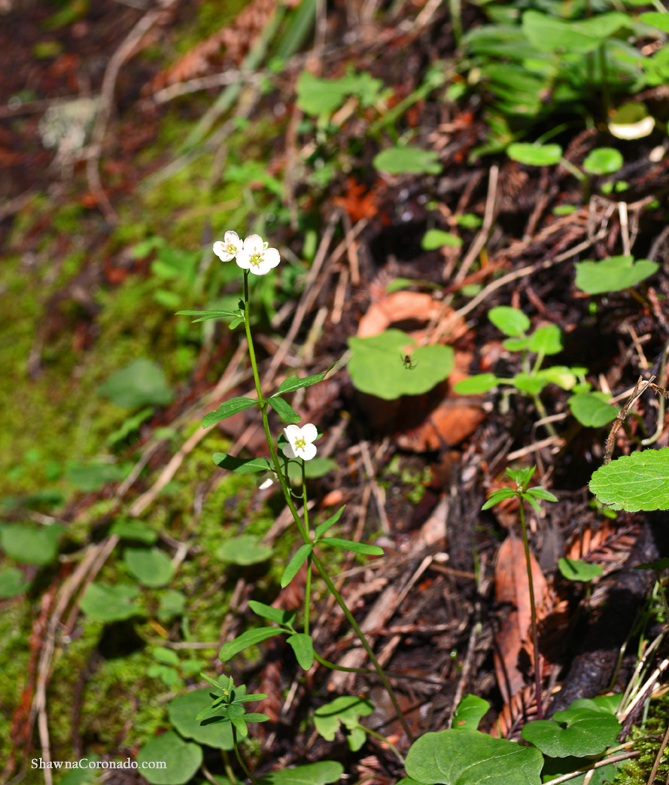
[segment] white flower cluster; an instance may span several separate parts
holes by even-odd
[[[277,249],[268,247],[268,243],[263,241],[259,235],[253,234],[242,241],[236,232],[226,230],[223,241],[218,241],[213,244],[213,251],[224,263],[235,259],[238,266],[242,269],[248,270],[255,275],[265,275],[280,263],[280,255]]]

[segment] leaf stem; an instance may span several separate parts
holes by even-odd
[[[401,765],[405,766],[405,760],[394,744],[388,740],[388,738],[377,732],[359,723],[359,727],[369,735],[375,738],[385,744],[391,749],[398,759]]]
[[[251,781],[253,785],[258,785],[257,781],[244,761],[238,746],[237,735],[237,730],[234,724],[232,726],[233,742],[236,755],[238,761],[240,765],[244,772]]]
[[[530,599],[532,636],[533,637],[534,657],[535,685],[537,712],[537,719],[541,720],[543,715],[541,677],[540,654],[539,649],[535,598],[533,582],[531,559],[524,510],[524,499],[522,491],[518,491],[517,494],[520,504],[520,517],[526,562],[526,566]]]

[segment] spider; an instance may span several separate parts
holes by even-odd
[[[414,364],[409,354],[404,355],[400,354],[400,358],[403,364],[405,369],[412,370],[416,368],[419,363],[418,361]]]

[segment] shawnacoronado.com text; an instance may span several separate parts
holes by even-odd
[[[34,758],[31,762],[31,769],[79,769],[83,768],[94,769],[166,769],[168,764],[164,761],[144,761],[140,763],[129,758],[124,761],[111,761],[82,759],[79,761],[45,761],[41,758]]]

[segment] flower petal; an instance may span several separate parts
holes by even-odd
[[[314,458],[317,452],[317,448],[314,444],[308,443],[305,447],[300,450],[300,456],[303,460],[308,461]]]
[[[230,230],[225,232],[224,237],[225,243],[235,246],[236,248],[240,248],[242,246],[242,242],[238,235],[235,231]]]
[[[250,266],[250,272],[256,275],[264,275],[268,273],[271,269],[263,259],[259,264]]]
[[[258,487],[260,490],[264,490],[268,488],[273,484],[275,480],[275,476],[274,472],[268,471],[263,474],[260,478],[258,482]]]
[[[257,253],[262,253],[264,249],[264,244],[262,239],[258,234],[254,234],[247,237],[244,241],[244,251],[250,254]]]
[[[301,437],[302,433],[302,429],[298,425],[294,424],[290,424],[283,428],[286,437],[291,445],[294,444],[295,440]]]
[[[313,442],[318,437],[318,433],[317,429],[315,425],[311,423],[308,423],[303,426],[301,430],[303,438],[309,443]]]
[[[264,255],[264,261],[270,265],[270,269],[276,267],[280,262],[280,255],[278,250],[274,248],[267,248]]]
[[[238,266],[242,269],[250,269],[252,266],[250,261],[250,257],[246,250],[240,250],[236,256],[236,262]]]
[[[221,241],[218,241],[213,244],[213,251],[216,256],[223,262],[227,262],[233,259],[234,255],[227,252],[225,244]]]
[[[295,459],[297,456],[293,450],[291,444],[283,445],[282,450],[284,456],[290,459]]]

